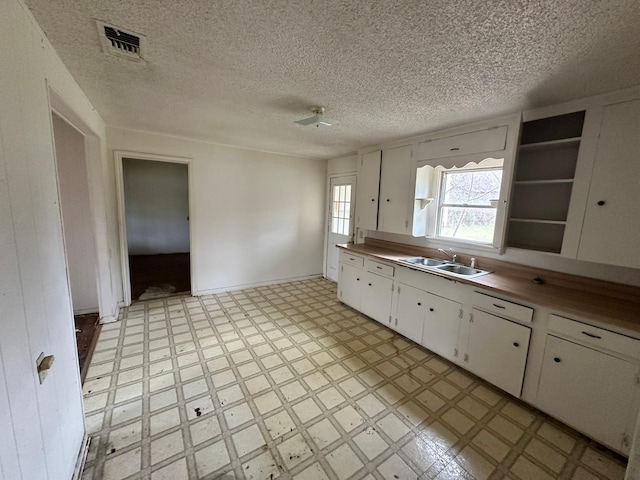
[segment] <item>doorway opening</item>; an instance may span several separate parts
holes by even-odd
[[[190,215],[189,192],[189,161],[144,155],[117,153],[116,157],[120,182],[120,211],[121,241],[123,249],[125,303],[129,305],[133,301],[151,299],[192,292],[191,276]]]
[[[52,121],[63,233],[72,306],[73,310],[81,380],[84,380],[99,333],[99,300],[97,264],[97,252],[94,232],[90,198],[90,191],[84,135],[61,116],[52,111]]]
[[[338,282],[338,274],[339,252],[335,245],[339,244],[353,242],[354,226],[353,220],[354,216],[356,181],[356,177],[352,175],[347,176],[331,177],[329,183],[329,207],[327,241],[326,250],[326,264],[325,269],[327,278],[335,282]]]

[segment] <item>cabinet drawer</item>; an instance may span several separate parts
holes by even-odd
[[[518,321],[528,323],[532,323],[533,309],[531,308],[517,304],[488,295],[477,292],[474,292],[473,297],[473,304],[478,308],[487,312],[494,313],[500,316],[512,319]]]
[[[356,266],[361,267],[363,267],[364,263],[364,258],[359,256],[355,255],[342,251],[340,257],[340,261],[346,263]]]
[[[615,333],[556,315],[552,314],[549,317],[548,329],[553,332],[575,339],[581,343],[591,345],[637,359],[640,359],[640,341],[620,334]]]
[[[372,260],[368,259],[366,261],[366,269],[371,272],[375,273],[389,277],[393,277],[394,275],[395,268],[394,266]]]
[[[506,144],[507,126],[502,126],[496,128],[436,139],[420,143],[418,146],[418,160],[440,158],[477,153],[497,151],[504,150]]]

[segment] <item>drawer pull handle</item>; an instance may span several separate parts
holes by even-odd
[[[601,206],[605,205],[606,202],[602,200],[601,200],[596,203],[598,204],[596,205]]]
[[[504,309],[506,309],[506,307],[498,304],[495,304],[494,302],[493,306],[497,308]]]
[[[458,147],[454,147],[449,149],[451,150],[449,151],[458,151],[461,149]]]
[[[597,339],[601,339],[603,337],[584,331],[582,331],[583,334],[589,337]]]
[[[519,343],[518,342],[514,342],[513,345],[515,347],[519,347]]]
[[[429,311],[433,312],[434,310],[434,308],[429,308]]]
[[[554,357],[554,362],[559,363],[561,362],[561,359],[558,357]]]
[[[382,267],[380,266],[376,266],[377,269],[382,269]]]
[[[417,305],[420,306],[422,305],[421,302],[417,302]]]

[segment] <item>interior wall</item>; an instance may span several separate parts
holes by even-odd
[[[123,158],[123,172],[127,238],[129,255],[145,255],[179,253],[186,253],[190,251],[189,236],[189,218],[188,166],[186,164]]]
[[[64,66],[22,0],[5,0],[0,3],[0,63],[3,73],[0,77],[0,226],[0,263],[2,271],[0,278],[0,448],[0,477],[8,479],[68,479],[72,476],[84,433],[82,398],[64,250],[55,163],[51,113],[48,88],[52,88],[104,144],[104,123]],[[43,384],[39,384],[35,361],[41,352],[55,355],[55,362]],[[98,186],[94,191],[99,198],[93,205],[109,205],[109,192]],[[118,256],[106,235],[102,239],[107,246],[101,253],[107,260]],[[105,151],[98,147],[99,155],[94,173],[107,168]],[[111,294],[108,270],[102,284]],[[107,232],[107,226],[103,221],[100,226]]]
[[[343,174],[354,173],[357,171],[358,155],[352,155],[328,160],[327,165],[327,175],[338,175]]]
[[[191,158],[191,217],[192,291],[197,294],[243,286],[274,282],[322,274],[326,162],[316,160],[237,148],[183,138],[117,128],[107,127],[109,149]]]
[[[60,194],[60,205],[62,213],[64,241],[67,255],[68,271],[74,314],[98,312],[98,296],[96,280],[96,251],[91,210],[84,141],[83,135],[57,115],[52,114],[57,169]]]

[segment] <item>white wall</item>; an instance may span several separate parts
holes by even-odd
[[[190,251],[189,236],[189,212],[188,167],[184,164],[123,158],[123,171],[127,238],[129,255],[143,255],[177,253],[185,253]]]
[[[190,191],[192,205],[191,216],[192,291],[198,294],[241,286],[271,282],[314,275],[322,273],[326,161],[321,161],[237,148],[183,138],[108,127],[107,138],[110,149],[192,158]]]
[[[105,150],[100,150],[99,138],[104,139],[104,123],[61,62],[27,8],[20,0],[3,0],[0,4],[0,112],[0,271],[0,442],[0,478],[9,480],[26,479],[70,479],[84,434],[82,401],[68,280],[67,280],[55,163],[51,116],[47,86],[51,87],[95,134],[98,148],[97,164],[88,166],[93,179],[107,170]],[[117,259],[117,250],[112,250],[114,229],[108,230],[108,211],[103,211],[95,225],[101,227],[104,264]],[[55,355],[55,361],[48,377],[40,386],[34,362],[41,352]],[[91,190],[96,208],[114,205],[108,192],[99,187]],[[101,287],[113,296],[108,270]]]
[[[354,173],[357,171],[358,155],[353,155],[329,160],[327,163],[327,175],[338,175],[343,174]]]
[[[98,296],[96,278],[96,252],[91,211],[86,160],[83,135],[54,113],[53,118],[53,127],[55,143],[55,150],[63,224],[63,230],[74,313],[98,312]]]

